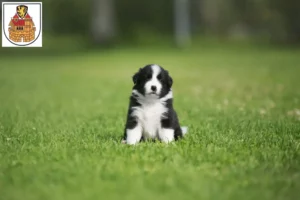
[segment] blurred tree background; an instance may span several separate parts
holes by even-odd
[[[85,42],[92,44],[102,44],[100,45],[119,43],[129,43],[134,44],[146,41],[153,42],[152,38],[168,38],[172,41],[174,34],[174,2],[177,0],[153,0],[149,1],[133,0],[91,0],[87,1],[77,0],[43,0],[43,29],[44,37],[53,36],[53,37],[74,35],[83,37]],[[300,44],[300,1],[296,0],[188,0],[191,32],[193,37],[202,36],[209,36],[233,39],[253,39],[272,43],[291,44]]]

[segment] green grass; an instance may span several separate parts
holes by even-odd
[[[58,56],[1,57],[0,64],[0,200],[43,200],[115,199],[262,199],[299,199],[300,177],[300,67],[300,51],[262,48],[208,45],[186,50],[144,48],[86,52],[72,55]],[[131,77],[138,68],[149,63],[158,63],[168,69],[174,80],[175,107],[182,125],[189,126],[189,133],[185,139],[168,145],[160,143],[143,143],[136,146],[120,145],[132,83]]]

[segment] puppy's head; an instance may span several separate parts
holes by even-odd
[[[140,68],[138,72],[134,74],[133,79],[134,85],[134,89],[135,89],[140,93],[146,97],[148,96],[157,97],[159,98],[165,96],[170,90],[172,86],[173,82],[173,81],[169,73],[160,66],[154,64],[150,64],[142,68]]]

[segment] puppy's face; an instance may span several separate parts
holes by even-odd
[[[173,81],[168,72],[161,67],[157,65],[147,65],[143,68],[142,68],[133,76],[134,88],[135,89],[140,93],[146,97],[155,97],[159,98],[165,96],[170,90],[173,83]]]

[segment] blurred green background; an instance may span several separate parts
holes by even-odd
[[[184,25],[184,20],[188,22],[187,30],[189,38],[199,39],[210,38],[226,39],[242,41],[253,41],[266,44],[296,45],[300,43],[300,14],[299,10],[300,6],[300,2],[296,0],[208,0],[154,0],[150,1],[130,0],[90,0],[86,1],[76,0],[43,0],[43,17],[44,51],[54,48],[60,49],[65,48],[69,50],[97,47],[117,47],[121,45],[139,45],[143,44],[160,45],[163,43],[169,45],[176,44],[176,28],[175,23],[181,21]],[[182,9],[177,10],[175,9],[176,1]],[[186,11],[187,17],[187,21],[186,19],[181,20]]]

